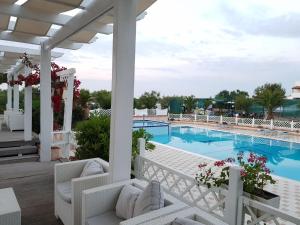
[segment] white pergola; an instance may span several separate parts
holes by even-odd
[[[156,0],[26,0],[0,0],[0,40],[4,40],[32,44],[40,46],[40,55],[41,75],[40,86],[41,94],[41,128],[40,139],[41,143],[40,156],[40,161],[50,161],[51,157],[52,129],[52,118],[51,97],[51,87],[50,66],[52,49],[57,48],[71,49],[74,50],[79,49],[82,45],[94,42],[98,33],[105,34],[111,34],[113,31],[113,57],[112,80],[112,105],[110,151],[110,176],[112,182],[129,179],[131,166],[132,121],[134,84],[135,54],[136,20],[142,19],[145,14],[145,10],[153,4]],[[11,73],[16,70],[7,67],[0,62],[1,68],[5,71]]]
[[[24,113],[19,111],[19,85],[15,84],[12,89],[11,85],[7,85],[7,102],[5,114],[7,124],[11,130],[18,129],[24,129],[24,140],[28,141],[32,139],[32,87],[25,87],[24,96]],[[30,60],[35,63],[39,62],[40,56],[40,51],[36,49],[25,48],[8,45],[0,45],[0,54],[1,52],[0,61],[0,72],[7,73],[7,80],[9,81],[13,79],[13,78],[17,79],[17,76],[21,73],[25,75],[25,76],[31,73],[30,68],[24,66],[21,62],[21,58],[25,52],[30,55]],[[62,53],[52,51],[51,55],[52,59],[54,59],[62,56],[64,54]]]

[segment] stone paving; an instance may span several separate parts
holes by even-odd
[[[198,164],[204,162],[212,162],[212,159],[192,153],[191,153],[178,149],[168,146],[156,143],[156,148],[153,152],[146,151],[146,157],[151,160],[155,161],[164,165],[180,171],[185,174],[193,176],[197,173],[198,169]],[[267,190],[279,195],[281,197],[280,208],[285,212],[293,216],[300,218],[300,182],[298,182],[283,178],[277,178],[276,176],[277,183],[274,185],[266,187],[266,191]]]

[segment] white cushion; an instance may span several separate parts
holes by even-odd
[[[145,189],[139,196],[136,201],[136,202],[133,215],[134,217],[151,211],[159,209],[163,207],[164,207],[164,197],[163,190],[159,182],[157,181],[151,181]]]
[[[81,177],[92,175],[105,173],[104,172],[104,170],[100,162],[96,160],[91,160],[86,163],[80,176]]]
[[[85,225],[117,225],[123,220],[116,216],[115,212],[113,211],[109,211],[105,213],[94,217],[88,218]]]
[[[56,187],[57,189],[57,191],[60,197],[65,201],[69,203],[71,203],[71,198],[72,188],[71,183],[72,182],[69,181],[65,182],[57,183]]]
[[[193,220],[192,219],[184,218],[176,218],[172,223],[171,225],[205,225],[201,223]]]
[[[121,218],[124,219],[129,219],[133,217],[133,212],[136,201],[139,195],[142,191],[139,189],[131,185],[125,185],[122,189],[122,190],[119,196],[116,206],[116,215]]]

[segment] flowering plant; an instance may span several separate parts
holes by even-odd
[[[200,172],[196,174],[195,178],[198,185],[201,183],[207,185],[208,189],[213,186],[218,187],[229,184],[229,172],[230,164],[237,161],[241,169],[241,178],[243,185],[244,191],[253,194],[257,192],[262,190],[268,183],[275,184],[275,181],[270,174],[270,169],[266,167],[267,158],[253,153],[251,153],[245,160],[243,152],[239,152],[237,156],[237,160],[230,158],[214,162],[215,169],[211,167],[208,168],[208,164],[206,163],[199,164],[199,168]]]
[[[66,87],[66,82],[62,81],[60,81],[60,77],[56,74],[59,72],[67,69],[66,67],[62,67],[57,64],[53,62],[51,62],[51,80],[52,94],[51,98],[54,112],[59,112],[61,111],[62,101],[63,92]],[[12,86],[16,84],[21,85],[25,82],[25,87],[31,86],[34,85],[39,85],[40,83],[40,66],[31,62],[29,57],[27,53],[24,53],[20,58],[25,66],[31,68],[31,72],[26,77],[22,74],[19,74],[17,80],[12,80],[7,83],[11,86]],[[79,87],[81,83],[75,76],[73,90],[73,100],[75,101],[79,99],[80,95],[80,91]]]

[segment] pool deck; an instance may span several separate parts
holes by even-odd
[[[156,148],[153,152],[146,151],[146,157],[152,160],[182,172],[182,173],[187,174],[193,176],[198,172],[198,164],[204,162],[213,162],[213,160],[204,156],[193,153],[188,152],[168,146],[156,143],[155,142]],[[292,215],[300,218],[300,182],[295,181],[283,178],[276,177],[277,183],[274,185],[266,187],[266,191],[267,190],[279,195],[281,198],[280,205],[280,209]]]

